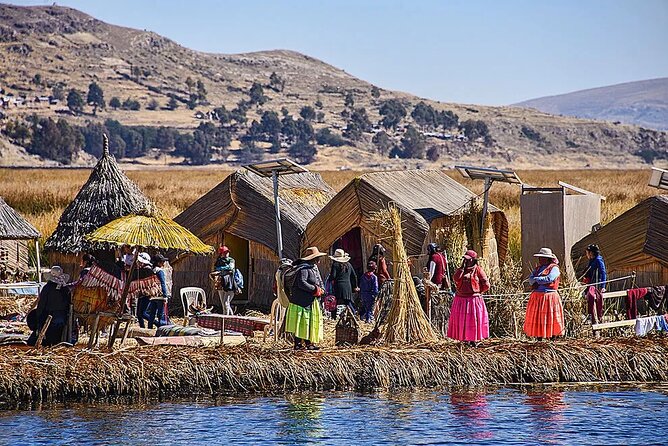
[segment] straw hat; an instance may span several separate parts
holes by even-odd
[[[304,252],[303,256],[300,260],[308,261],[318,257],[322,257],[328,254],[320,252],[317,247],[308,247]]]
[[[69,275],[64,273],[62,268],[59,266],[52,266],[49,273],[49,278],[48,280],[57,284],[59,289],[61,285],[65,285],[69,280]]]
[[[544,257],[554,259],[556,259],[556,256],[555,256],[550,248],[549,248],[544,247],[540,249],[538,253],[534,254],[534,257]]]
[[[349,261],[350,260],[350,256],[342,249],[336,249],[334,255],[329,258],[331,259],[338,262],[345,263]]]

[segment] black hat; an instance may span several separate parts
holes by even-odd
[[[586,250],[591,252],[595,254],[599,254],[600,253],[600,249],[598,245],[594,244],[591,244],[587,246]]]
[[[155,264],[159,262],[165,262],[169,260],[164,256],[161,254],[159,253],[155,255],[152,260],[153,264]]]

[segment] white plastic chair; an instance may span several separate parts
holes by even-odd
[[[263,342],[266,342],[267,335],[271,332],[273,332],[274,341],[278,341],[279,332],[282,326],[284,318],[285,318],[287,311],[286,309],[282,307],[278,298],[273,301],[271,308],[270,318],[269,319],[270,323],[264,327]]]
[[[206,295],[205,291],[201,288],[195,287],[184,287],[180,289],[181,304],[182,302],[184,313],[184,326],[188,325],[189,318],[191,305],[197,306],[198,302],[202,302],[202,306],[206,306]]]

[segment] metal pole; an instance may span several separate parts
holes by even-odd
[[[42,281],[41,268],[40,251],[39,244],[39,238],[35,239],[36,255],[36,264],[37,272],[38,284],[41,284]]]
[[[272,174],[274,194],[275,214],[276,222],[277,244],[277,252],[279,259],[283,258],[282,253],[283,245],[282,238],[281,219],[279,197],[279,191],[278,172],[273,169]]]
[[[485,182],[484,197],[482,213],[481,232],[481,249],[485,243],[484,237],[485,227],[486,218],[488,210],[489,194],[489,190],[492,184],[492,179],[489,177],[485,177]]]

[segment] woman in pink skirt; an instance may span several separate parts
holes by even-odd
[[[463,257],[463,261],[461,267],[457,269],[454,275],[454,281],[456,288],[456,293],[451,308],[450,318],[448,323],[447,336],[453,339],[474,343],[489,337],[489,323],[487,310],[481,294],[490,288],[489,281],[485,273],[477,263],[477,253],[470,249]]]

